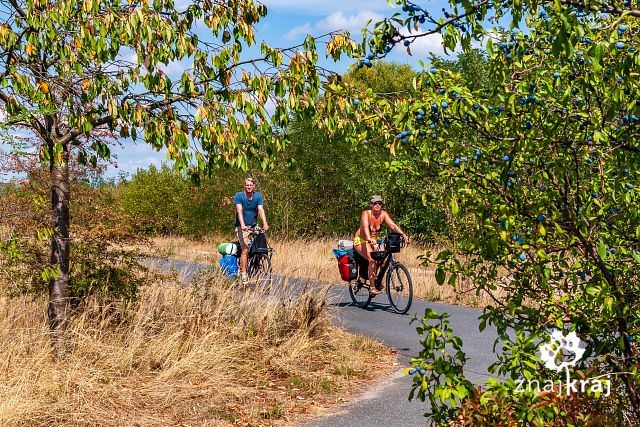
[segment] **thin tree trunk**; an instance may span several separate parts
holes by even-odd
[[[51,277],[49,283],[49,298],[48,313],[54,348],[59,352],[62,350],[62,339],[65,331],[67,320],[67,308],[69,301],[69,261],[70,257],[69,226],[70,219],[69,210],[69,154],[67,145],[63,145],[62,159],[54,160],[53,143],[50,143],[50,169],[51,191],[51,204],[52,210],[51,225],[54,231],[51,241],[50,260],[52,267],[57,270],[57,277]]]

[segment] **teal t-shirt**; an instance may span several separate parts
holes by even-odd
[[[242,191],[235,194],[234,199],[234,207],[238,204],[242,204],[244,222],[246,226],[252,226],[257,224],[258,206],[263,205],[263,200],[262,195],[258,192],[254,192],[251,200],[248,199],[245,193]],[[235,226],[239,228],[240,224],[236,210]]]

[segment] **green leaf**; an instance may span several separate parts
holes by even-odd
[[[446,276],[445,273],[444,268],[443,270],[442,266],[438,266],[435,271],[435,276],[436,282],[440,285],[442,285],[445,281]]]
[[[455,198],[452,198],[450,202],[451,211],[452,215],[457,215],[459,211],[459,207],[457,202]]]
[[[607,256],[607,248],[604,243],[605,242],[599,241],[597,245],[597,252],[600,258],[604,260]]]

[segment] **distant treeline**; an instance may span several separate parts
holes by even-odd
[[[358,228],[361,210],[368,207],[368,200],[372,194],[381,194],[385,201],[385,207],[391,215],[410,235],[428,240],[445,239],[448,229],[445,210],[434,197],[427,197],[428,202],[423,205],[423,193],[429,194],[429,181],[425,178],[389,172],[383,165],[390,155],[383,149],[374,147],[357,150],[346,144],[330,141],[313,131],[297,133],[295,142],[288,148],[286,158],[281,159],[270,171],[254,170],[221,169],[214,176],[204,179],[198,187],[166,165],[140,170],[128,180],[121,182],[113,189],[114,201],[122,210],[135,219],[139,231],[146,234],[176,234],[194,237],[212,233],[232,233],[234,216],[233,195],[242,190],[245,176],[254,176],[257,181],[257,190],[264,195],[267,217],[273,232],[285,237],[341,235],[350,236]]]

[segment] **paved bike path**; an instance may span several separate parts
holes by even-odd
[[[468,379],[476,384],[488,379],[487,368],[492,361],[493,345],[497,337],[496,332],[488,327],[481,334],[478,330],[478,317],[482,311],[478,309],[429,302],[415,299],[408,313],[404,315],[395,314],[389,306],[386,294],[376,296],[368,308],[362,309],[352,306],[347,287],[337,285],[330,288],[328,299],[329,312],[333,317],[333,323],[352,333],[374,338],[388,346],[397,349],[399,366],[397,371],[385,380],[366,390],[359,396],[355,396],[333,414],[306,422],[300,427],[345,427],[400,426],[407,427],[428,425],[423,415],[428,409],[427,403],[416,400],[408,402],[408,396],[411,386],[411,377],[402,374],[401,370],[408,366],[408,360],[420,352],[419,339],[415,329],[418,323],[409,324],[414,314],[420,318],[428,306],[439,313],[446,312],[450,314],[449,320],[454,329],[454,333],[462,338],[464,344],[463,348],[469,358],[465,371]],[[210,266],[183,261],[166,259],[153,261],[154,265],[166,270],[174,270],[180,272],[187,282],[195,275],[198,269],[210,269]],[[313,282],[301,279],[289,279],[289,285],[322,286]]]
[[[330,300],[330,312],[335,315],[334,323],[352,333],[364,335],[380,341],[386,345],[397,349],[399,366],[397,371],[385,380],[375,385],[360,396],[354,396],[350,402],[331,415],[305,423],[301,427],[398,426],[427,426],[427,420],[423,415],[428,409],[428,404],[419,400],[409,401],[408,397],[412,382],[411,376],[403,375],[402,370],[408,366],[408,360],[418,354],[420,350],[419,338],[416,332],[417,322],[409,323],[415,313],[420,318],[427,307],[435,310],[439,313],[448,312],[451,316],[449,320],[454,329],[454,333],[463,339],[465,351],[469,359],[465,371],[468,379],[476,384],[488,379],[487,368],[492,361],[493,344],[498,335],[488,328],[482,333],[478,333],[477,320],[481,310],[429,302],[421,300],[414,300],[410,310],[406,315],[398,315],[391,311],[386,295],[376,296],[369,308],[363,309],[353,306],[347,289],[336,285],[333,290]]]

